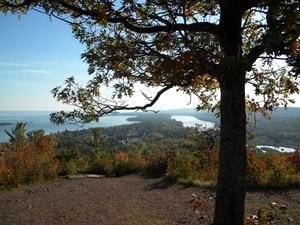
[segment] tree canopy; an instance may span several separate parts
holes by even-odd
[[[82,58],[89,66],[88,73],[94,76],[85,87],[80,86],[72,77],[66,80],[66,86],[54,88],[52,94],[60,101],[78,107],[71,113],[63,113],[53,114],[53,120],[57,123],[63,123],[65,119],[89,121],[116,110],[129,109],[136,109],[145,110],[154,104],[162,94],[173,87],[177,88],[189,94],[195,94],[201,100],[198,108],[213,109],[217,101],[215,97],[219,87],[219,81],[224,75],[223,71],[229,66],[242,67],[247,73],[246,82],[252,85],[255,95],[264,96],[259,100],[249,95],[247,100],[248,108],[253,111],[264,109],[271,110],[280,104],[286,106],[290,100],[289,94],[298,93],[299,89],[297,80],[299,69],[299,2],[295,0],[289,1],[248,0],[243,2],[210,0],[202,1],[136,1],[132,0],[116,1],[109,0],[99,1],[2,1],[1,8],[2,12],[24,13],[32,8],[70,23],[75,37],[86,46],[86,51],[82,54]],[[149,103],[143,106],[128,106],[123,101],[111,100],[134,95],[134,83],[141,83],[149,87],[162,87],[154,98],[146,97]],[[239,27],[239,34],[231,33],[229,26],[224,27],[222,17],[226,16],[226,11],[232,11],[241,16],[242,20],[237,22]],[[114,89],[114,94],[112,99],[101,98],[101,85],[112,85]],[[236,50],[226,44],[227,40],[224,35],[224,31],[230,33],[231,40],[237,39],[239,45]],[[234,51],[240,56],[238,62],[225,56]]]

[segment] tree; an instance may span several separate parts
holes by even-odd
[[[103,151],[103,149],[107,146],[108,142],[107,138],[105,137],[104,136],[101,128],[93,128],[91,129],[92,133],[92,137],[84,142],[88,145],[88,146],[92,148],[92,152],[94,153]]]
[[[19,151],[26,146],[27,142],[26,137],[26,128],[25,130],[26,123],[18,122],[15,127],[15,128],[10,131],[12,132],[7,132],[9,131],[5,130],[6,133],[9,137],[9,141],[12,145],[14,150],[17,151]]]
[[[116,111],[128,109],[137,110],[146,110],[154,104],[162,94],[174,87],[189,94],[195,94],[200,99],[199,109],[203,108],[213,110],[219,107],[221,120],[220,149],[220,159],[214,219],[214,224],[243,224],[245,195],[246,153],[246,109],[266,114],[266,110],[273,110],[280,105],[288,105],[290,94],[299,93],[299,30],[299,0],[214,0],[192,1],[140,0],[88,0],[74,1],[62,0],[40,1],[36,0],[10,1],[1,0],[0,8],[3,12],[24,13],[31,9],[39,10],[69,23],[72,27],[75,37],[85,44],[86,50],[81,56],[89,65],[88,73],[94,76],[85,87],[78,86],[72,77],[67,79],[65,87],[58,87],[52,90],[57,100],[77,107],[73,112],[61,112],[52,114],[52,121],[57,123],[98,120],[100,116]],[[135,83],[141,83],[149,87],[162,87],[154,97],[145,96],[149,103],[142,106],[129,106],[120,100],[125,96],[132,97]],[[100,86],[112,83],[115,91],[112,99],[105,99],[100,94]],[[261,101],[245,95],[245,83],[252,85],[255,95],[262,96]],[[287,62],[285,68],[276,68],[274,63]],[[214,99],[220,89],[220,103]]]

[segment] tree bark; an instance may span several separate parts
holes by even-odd
[[[221,125],[220,148],[220,156],[215,208],[214,221],[214,225],[243,225],[244,217],[244,213],[245,195],[246,191],[245,187],[246,169],[246,125],[245,102],[245,72],[238,69],[233,69],[224,74],[223,78],[220,82],[221,94]]]
[[[241,32],[242,12],[241,1],[233,1],[229,0],[221,2],[221,6],[220,27],[223,35],[219,36],[220,44],[224,52],[224,58],[220,66],[219,76],[218,80],[220,85],[221,95],[221,106],[220,110],[221,120],[220,149],[220,156],[218,174],[218,180],[216,194],[214,221],[214,225],[244,225],[244,211],[246,188],[245,189],[246,169],[246,123],[245,100],[245,83],[246,71],[243,67],[242,58],[242,43]]]

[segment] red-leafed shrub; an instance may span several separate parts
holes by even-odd
[[[161,177],[166,175],[168,167],[169,160],[173,157],[174,157],[174,154],[169,152],[160,150],[156,150],[147,154],[145,160],[145,171],[148,175],[156,177]]]
[[[293,154],[292,152],[288,157],[288,161],[298,174],[299,172],[300,174],[300,149],[296,150]]]
[[[299,158],[299,153],[296,152],[290,155],[279,153],[269,153],[256,155],[252,150],[248,150],[247,155],[247,183],[249,187],[282,187],[280,188],[295,186],[299,185],[300,178],[299,173],[299,166],[297,169],[297,163]]]
[[[38,182],[47,180],[55,178],[57,175],[58,162],[55,159],[55,153],[54,148],[56,143],[52,138],[48,138],[44,136],[38,136],[34,140],[26,142],[23,146],[19,146],[18,151],[11,149],[11,145],[6,145],[5,153],[1,156],[0,161],[0,186],[7,187],[16,186],[20,184],[26,184]]]

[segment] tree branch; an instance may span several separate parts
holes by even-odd
[[[155,96],[152,100],[149,97],[147,97],[147,100],[151,100],[148,104],[146,104],[142,106],[135,106],[131,107],[127,106],[120,106],[113,109],[113,111],[128,110],[137,110],[145,111],[150,107],[151,107],[156,103],[163,93],[164,93],[173,87],[172,85],[169,85],[163,88],[159,91],[157,92]]]
[[[266,45],[267,41],[265,39],[262,43],[256,46],[252,49],[250,51],[247,56],[244,57],[248,60],[246,60],[248,64],[249,65],[253,65],[253,64],[260,56],[261,55],[266,51]]]
[[[99,99],[86,100],[92,102],[88,103],[94,105],[92,107],[86,108],[81,103],[75,102],[71,102],[71,105],[79,108],[69,112],[64,112],[64,111],[53,113],[51,115],[51,121],[56,124],[61,124],[68,123],[66,124],[83,123],[87,123],[96,120],[96,121],[101,117],[105,115],[110,114],[114,112],[127,110],[146,111],[154,111],[152,110],[148,110],[148,108],[152,107],[158,100],[161,96],[164,93],[173,87],[172,85],[168,85],[163,88],[159,91],[158,91],[153,99],[147,97],[147,100],[150,101],[149,103],[141,106],[132,106],[124,105],[123,102],[119,102],[106,99],[106,103],[105,100],[101,102]]]
[[[129,17],[125,17],[120,15],[116,10],[110,8],[111,14],[115,14],[115,17],[109,15],[106,22],[113,23],[119,23],[124,25],[128,29],[134,32],[141,33],[146,33],[169,32],[180,31],[201,32],[206,32],[211,33],[217,35],[219,34],[219,26],[208,22],[203,22],[187,24],[181,23],[183,24],[172,24],[170,23],[166,25],[143,26],[135,25],[129,21],[137,21]],[[70,4],[65,1],[56,1],[57,3],[66,8],[70,10],[78,13],[81,15],[89,16],[93,18],[103,17],[99,11],[82,9],[76,6]],[[149,14],[149,18],[157,19],[157,20],[161,22],[161,19],[158,20],[156,15],[150,16]],[[164,20],[165,25],[167,20]]]

